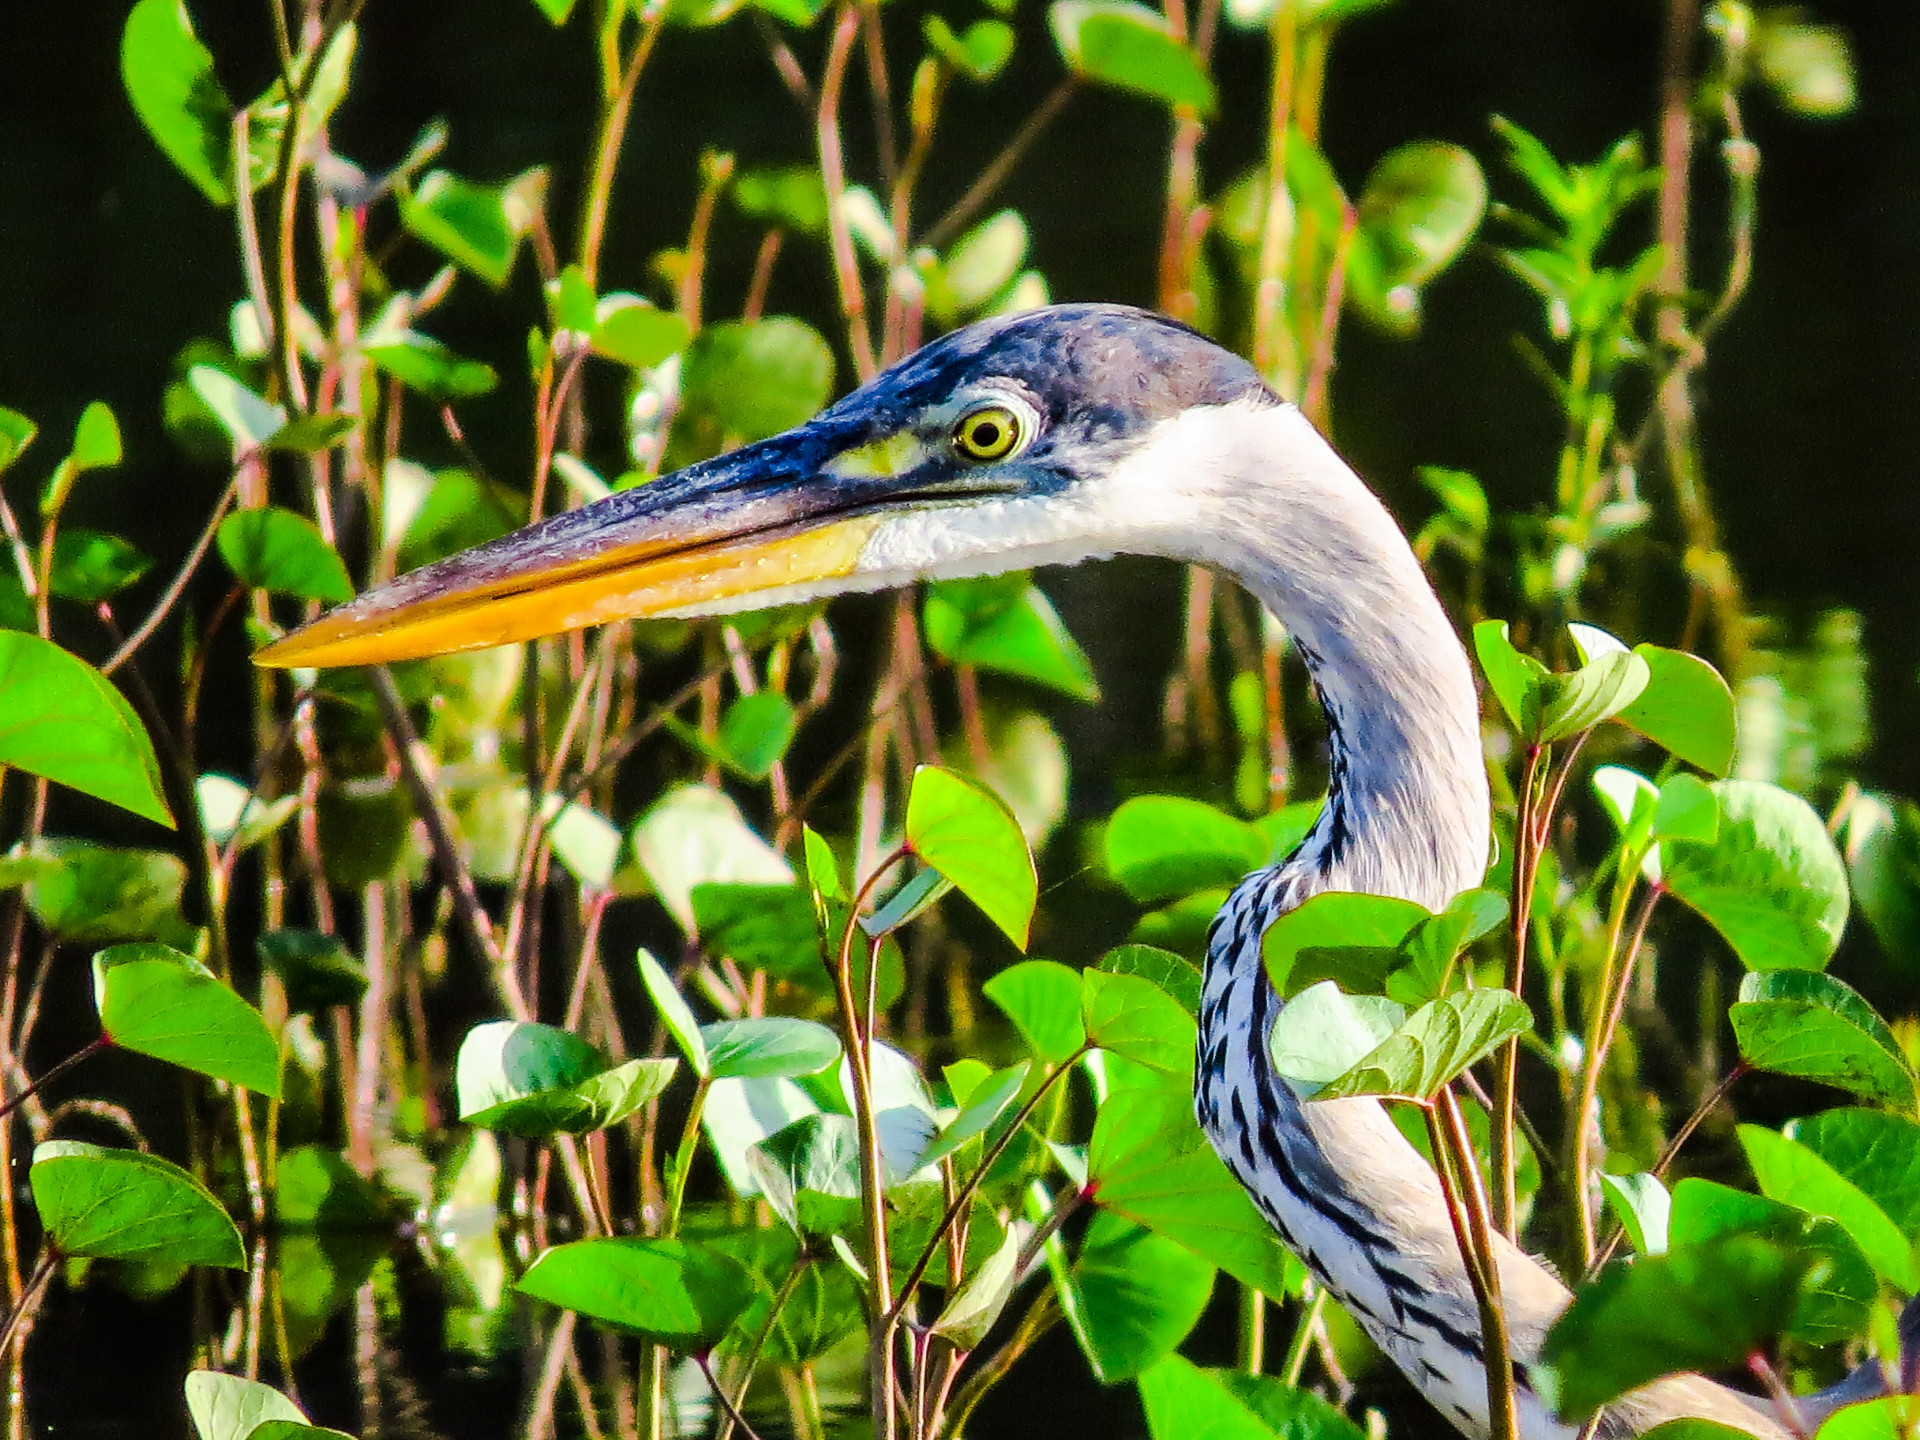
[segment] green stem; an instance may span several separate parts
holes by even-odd
[[[698,1141],[701,1116],[711,1083],[711,1078],[702,1076],[698,1083],[690,1105],[688,1116],[673,1160],[663,1234],[669,1237],[676,1235],[681,1214],[688,1173]]]
[[[1443,1193],[1456,1239],[1480,1312],[1491,1434],[1492,1440],[1519,1440],[1514,1371],[1503,1305],[1497,1256],[1486,1200],[1469,1137],[1450,1087],[1443,1087],[1424,1110]]]
[[[1297,1388],[1304,1370],[1305,1361],[1312,1344],[1314,1334],[1321,1321],[1326,1305],[1326,1291],[1314,1284],[1311,1297],[1307,1299],[1282,1367],[1281,1378],[1288,1387]]]

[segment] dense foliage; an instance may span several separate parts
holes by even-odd
[[[940,330],[1047,300],[1046,258],[996,192],[1080,90],[1106,86],[1164,111],[1170,131],[1158,303],[1240,351],[1324,426],[1343,324],[1404,335],[1474,238],[1541,306],[1520,346],[1565,441],[1524,513],[1498,513],[1472,474],[1426,469],[1435,507],[1415,540],[1479,659],[1499,846],[1488,880],[1438,914],[1388,897],[1322,895],[1267,932],[1276,1064],[1304,1096],[1380,1095],[1437,1166],[1490,1333],[1505,1323],[1488,1256],[1499,1229],[1586,1280],[1531,1378],[1572,1421],[1673,1368],[1751,1374],[1793,1430],[1845,1440],[1911,1423],[1899,1400],[1797,1411],[1793,1400],[1876,1358],[1907,1379],[1896,1315],[1919,1284],[1920,1051],[1910,968],[1920,937],[1920,810],[1847,779],[1864,739],[1857,622],[1835,612],[1797,649],[1757,627],[1720,538],[1693,420],[1706,350],[1752,277],[1758,160],[1741,108],[1759,89],[1806,117],[1848,109],[1854,80],[1842,38],[1802,17],[1675,5],[1656,165],[1635,136],[1578,165],[1498,119],[1486,167],[1459,146],[1411,139],[1343,182],[1317,146],[1330,48],[1373,0],[1056,0],[1041,24],[847,0],[537,0],[599,64],[576,218],[551,214],[546,171],[482,179],[440,168],[441,126],[385,169],[333,149],[330,124],[354,104],[361,3],[269,4],[282,76],[238,106],[179,0],[137,0],[121,37],[125,93],[157,151],[234,222],[236,303],[154,388],[174,442],[213,479],[198,541],[162,581],[141,540],[62,523],[69,499],[122,461],[116,417],[87,406],[61,459],[30,418],[0,409],[3,804],[0,1169],[0,1257],[15,1434],[35,1429],[36,1325],[94,1292],[193,1297],[183,1412],[203,1440],[323,1434],[304,1411],[371,1436],[435,1423],[397,1337],[429,1305],[447,1357],[523,1356],[524,1380],[487,1434],[940,1436],[990,1428],[981,1402],[1064,1326],[1089,1385],[1135,1385],[1148,1434],[1351,1440],[1380,1429],[1444,1433],[1277,1241],[1199,1135],[1190,1106],[1204,929],[1232,884],[1292,851],[1320,809],[1322,724],[1278,627],[1216,576],[1187,576],[1186,644],[1164,691],[1166,746],[1136,762],[1110,815],[1075,810],[1057,715],[1110,687],[1029,575],[946,582],[877,602],[648,623],[373,671],[238,674],[241,654],[393,574],[792,425]],[[627,128],[656,52],[720,25],[782,81],[812,164],[708,153],[683,246],[655,256],[634,292],[601,278],[612,191],[646,163]],[[1059,84],[930,225],[918,189],[955,93],[996,84],[1016,46],[1046,48]],[[1216,185],[1201,168],[1222,45],[1257,48],[1269,65],[1265,165]],[[526,354],[510,377],[435,337],[440,303],[479,286]],[[1730,216],[1723,273],[1688,266],[1687,207],[1703,174]],[[706,277],[714,234],[743,226],[761,238],[749,288],[722,296]],[[776,275],[803,266],[831,280],[831,314],[768,314]],[[50,1054],[64,983],[90,960],[92,1002],[77,1049]],[[202,768],[209,728],[248,715],[253,765],[237,776]],[[481,406],[522,416],[520,452],[481,455],[464,427]],[[1872,929],[1852,987],[1826,972],[1852,913]]]

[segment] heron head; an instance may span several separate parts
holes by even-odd
[[[260,663],[277,666],[355,665],[504,644],[624,618],[706,615],[894,586],[919,578],[991,573],[1128,548],[1126,533],[1179,521],[1142,468],[1125,463],[1167,437],[1167,423],[1197,408],[1267,395],[1252,367],[1188,329],[1151,313],[1117,306],[1073,305],[980,322],[944,337],[897,364],[804,425],[416,570],[369,592],[259,652]]]

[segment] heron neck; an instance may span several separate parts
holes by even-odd
[[[1323,889],[1394,895],[1437,909],[1482,878],[1489,853],[1489,797],[1480,740],[1477,697],[1467,656],[1403,534],[1386,509],[1293,406],[1270,405],[1226,407],[1226,438],[1198,469],[1205,552],[1195,557],[1231,573],[1283,623],[1305,660],[1328,718],[1330,742],[1329,800],[1317,826],[1287,866],[1294,902]]]

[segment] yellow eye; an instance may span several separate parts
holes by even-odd
[[[991,463],[1005,458],[1017,448],[1023,439],[1021,418],[1011,409],[1002,405],[987,405],[967,413],[955,425],[952,435],[954,448],[965,459],[980,463]]]

